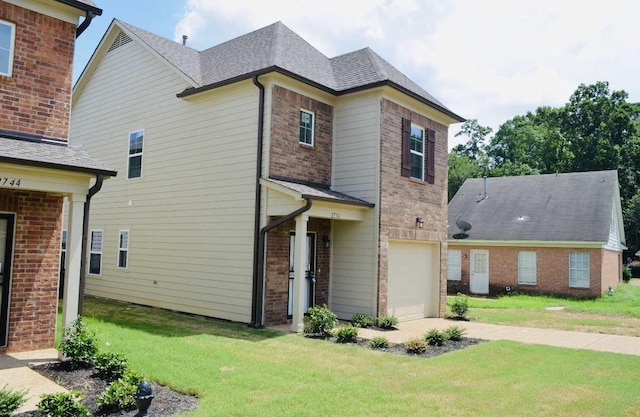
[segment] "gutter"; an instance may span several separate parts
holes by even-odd
[[[87,10],[86,13],[85,18],[82,22],[76,29],[76,38],[77,38],[87,29],[91,22],[93,18],[97,16],[97,14],[90,10]]]
[[[80,271],[80,280],[78,304],[78,314],[82,316],[83,309],[84,295],[86,284],[86,278],[87,270],[86,266],[87,244],[87,238],[89,222],[90,202],[91,198],[103,187],[104,176],[99,174],[96,177],[96,183],[89,189],[84,207],[82,238],[81,252]]]

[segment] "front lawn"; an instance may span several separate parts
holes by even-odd
[[[430,359],[401,356],[265,330],[256,331],[242,325],[127,304],[87,298],[85,305],[85,322],[97,332],[101,350],[125,353],[134,369],[175,389],[200,395],[200,407],[186,416],[419,416],[484,416],[507,415],[530,416],[561,416],[640,415],[636,396],[640,381],[640,357],[521,344],[514,342],[489,342]]]

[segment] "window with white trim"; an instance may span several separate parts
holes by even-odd
[[[569,254],[569,286],[573,288],[590,288],[590,278],[589,255],[587,252],[573,252]]]
[[[127,178],[129,179],[141,177],[142,169],[143,146],[144,138],[144,130],[138,130],[140,131],[131,132],[129,135],[128,148],[129,146],[128,157],[128,161]]]
[[[129,230],[119,230],[119,238],[118,261],[118,268],[126,269],[128,265],[128,257],[129,235]]]
[[[424,169],[425,161],[424,163],[425,143],[425,131],[423,128],[412,123],[411,125],[410,144],[411,172],[410,177],[422,180],[424,179]]]
[[[518,254],[518,284],[527,285],[537,285],[537,257],[536,252],[526,251],[519,251]]]
[[[12,23],[0,20],[0,75],[12,76],[12,72],[15,46],[15,34],[16,26]]]
[[[461,281],[461,250],[448,249],[447,268],[447,272],[448,280]]]
[[[89,267],[89,274],[96,275],[101,275],[102,256],[103,236],[103,230],[91,230],[90,237]]]
[[[314,114],[315,113],[305,110],[300,109],[300,116],[299,143],[307,145],[314,146],[314,125],[315,121]]]

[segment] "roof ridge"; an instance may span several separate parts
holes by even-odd
[[[389,80],[391,78],[387,70],[382,66],[380,61],[384,59],[377,54],[377,53],[368,46],[362,49],[366,53],[367,57],[373,66],[376,72],[380,75],[385,79]]]

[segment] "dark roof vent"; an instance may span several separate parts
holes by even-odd
[[[132,41],[132,40],[128,35],[121,31],[117,36],[116,38],[110,47],[107,52],[110,52]]]

